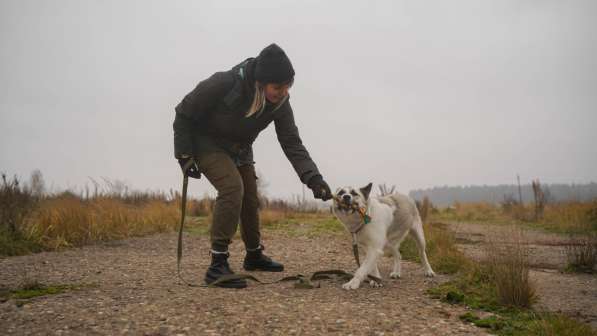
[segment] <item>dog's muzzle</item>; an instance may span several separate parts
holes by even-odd
[[[343,195],[341,198],[336,196],[335,199],[337,208],[340,210],[346,211],[346,212],[350,211],[354,212],[355,210],[355,205],[357,205],[352,202],[352,197],[349,195]]]

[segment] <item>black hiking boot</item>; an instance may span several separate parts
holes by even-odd
[[[211,264],[208,269],[205,276],[205,283],[209,285],[221,277],[225,275],[230,275],[235,273],[230,269],[228,262],[229,253],[227,252],[225,253],[212,253],[212,259]],[[219,287],[228,288],[243,288],[247,287],[247,283],[245,279],[235,279],[215,284],[215,286]]]
[[[261,244],[257,249],[253,250],[248,250],[244,260],[243,266],[245,270],[250,271],[254,271],[281,272],[284,270],[284,266],[281,264],[274,261],[269,257],[263,254],[264,247]]]

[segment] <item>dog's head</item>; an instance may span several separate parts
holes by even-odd
[[[356,188],[348,186],[339,188],[336,191],[334,195],[334,206],[335,210],[339,211],[350,212],[354,212],[354,208],[367,208],[367,207],[372,186],[372,183],[370,183],[366,186],[361,188]]]

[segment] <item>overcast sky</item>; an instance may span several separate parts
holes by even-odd
[[[215,72],[228,69],[274,41],[287,51],[297,73],[291,99],[301,137],[331,188],[344,185],[364,185],[369,182],[396,185],[401,192],[440,185],[515,184],[517,172],[525,183],[536,177],[545,182],[579,183],[597,180],[597,1],[526,0],[464,1],[144,1],[46,1],[0,0],[0,171],[25,177],[38,167],[53,188],[80,187],[90,182],[89,177],[123,180],[138,189],[180,189],[182,176],[173,155],[173,132],[174,106],[200,81]],[[254,146],[256,166],[268,185],[266,191],[270,196],[285,197],[302,192],[301,183],[278,145],[272,125],[259,136]],[[193,181],[189,189],[196,194],[213,191],[207,180]]]

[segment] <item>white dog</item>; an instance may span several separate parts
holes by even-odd
[[[372,185],[370,182],[366,187],[361,188],[345,187],[337,189],[334,199],[333,213],[344,225],[350,233],[356,233],[357,241],[365,252],[365,258],[351,280],[343,285],[343,289],[357,289],[365,278],[369,275],[381,278],[377,264],[378,260],[385,252],[393,255],[394,260],[393,271],[389,274],[391,278],[401,278],[401,255],[399,249],[401,243],[410,232],[417,244],[420,257],[425,271],[425,275],[431,277],[436,276],[429,263],[425,250],[425,241],[422,222],[414,200],[408,196],[396,193],[381,197],[369,197]],[[372,280],[371,285],[377,285]]]

